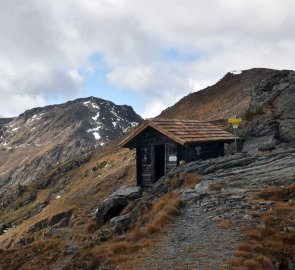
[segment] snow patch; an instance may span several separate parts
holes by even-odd
[[[139,123],[135,122],[133,122],[131,123],[132,127],[134,127],[138,126]]]
[[[99,133],[98,132],[94,132],[92,133],[96,140],[99,140],[101,137]]]
[[[234,70],[230,72],[231,74],[236,75],[240,74],[243,72],[240,70]]]
[[[89,129],[87,130],[88,134],[90,132],[96,131],[100,131],[98,130],[102,128],[102,126],[97,126],[96,128]]]
[[[15,149],[18,148],[25,148],[29,146],[29,144],[22,144],[18,145],[14,147]]]
[[[87,101],[83,103],[85,106],[94,108],[95,109],[100,109],[98,108],[100,107],[91,101]]]
[[[98,120],[100,113],[99,115],[99,111],[94,117],[91,118],[95,121],[97,121],[97,118]]]
[[[114,112],[114,110],[109,111],[117,118],[117,121],[123,120],[124,121],[124,119],[122,119],[122,118],[118,116],[116,112]]]
[[[36,120],[40,120],[42,115],[45,113],[40,113],[42,114],[38,115],[37,114],[32,116],[32,118],[29,118],[26,122],[26,124],[28,124],[33,121]]]
[[[115,129],[116,125],[117,127],[117,122],[112,122],[112,123]]]

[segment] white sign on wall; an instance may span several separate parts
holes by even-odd
[[[177,162],[177,156],[175,155],[169,155],[169,162]]]

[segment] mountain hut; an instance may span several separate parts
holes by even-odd
[[[119,145],[125,147],[132,149],[136,148],[137,186],[149,187],[172,169],[183,161],[188,162],[195,161],[201,159],[206,159],[224,155],[224,143],[229,143],[234,141],[235,137],[231,134],[212,124],[207,122],[191,120],[155,119],[149,119],[139,126],[129,135],[122,140]]]

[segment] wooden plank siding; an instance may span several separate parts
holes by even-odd
[[[166,120],[154,119],[149,121],[137,129],[120,143],[123,147],[136,148],[137,178],[137,185],[144,187],[150,187],[162,176],[166,174],[175,167],[179,165],[179,161],[183,160],[187,162],[195,161],[201,159],[213,158],[224,154],[224,142],[229,142],[234,140],[233,136],[225,131],[206,122],[184,120]]]

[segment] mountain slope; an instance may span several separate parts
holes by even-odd
[[[174,105],[163,111],[159,116],[159,118],[209,120],[214,120],[228,118],[235,115],[240,116],[250,106],[250,90],[258,83],[270,76],[275,74],[279,71],[277,70],[258,68],[253,68],[253,69],[242,71],[240,74],[228,73],[218,82],[214,85],[197,92],[192,93],[183,98]]]
[[[135,113],[131,107],[126,105],[120,106],[108,101],[97,98],[91,97],[68,102],[64,104],[48,106],[43,108],[37,108],[29,110],[8,122],[2,124],[2,134],[0,138],[0,193],[4,190],[3,186],[19,183],[26,184],[32,181],[52,167],[78,156],[88,156],[95,147],[100,147],[124,134],[130,128],[138,124],[142,121],[141,117]]]
[[[194,268],[201,269],[293,269],[295,265],[294,258],[294,195],[295,117],[293,109],[295,105],[295,72],[254,69],[238,75],[229,75],[222,85],[240,84],[237,76],[247,75],[250,82],[249,90],[245,84],[245,99],[249,99],[248,107],[241,101],[241,107],[245,110],[242,127],[239,129],[244,143],[244,152],[214,159],[202,160],[179,166],[156,183],[149,194],[130,203],[120,212],[111,195],[118,187],[135,185],[136,168],[135,163],[135,151],[120,149],[115,141],[93,151],[91,155],[82,154],[68,161],[55,164],[28,184],[18,186],[16,200],[8,202],[0,198],[0,269],[84,269],[185,269]],[[216,89],[214,89],[217,100],[209,100],[204,89],[203,101],[207,100],[209,105],[216,104],[215,116],[220,118],[216,111],[223,109],[235,114],[237,108],[221,104],[219,98],[226,89]],[[104,224],[94,224],[94,218],[102,212],[96,211],[105,202],[109,202],[110,210]],[[191,101],[190,106],[196,111],[201,101]],[[222,268],[222,265],[231,254],[233,258]],[[255,77],[264,77],[252,86]],[[231,93],[238,99],[239,91]],[[211,112],[203,118],[211,119]],[[123,196],[119,197],[117,203],[120,204]],[[177,115],[183,115],[180,108]],[[206,113],[206,103],[202,107]],[[94,111],[90,117],[96,117]]]

